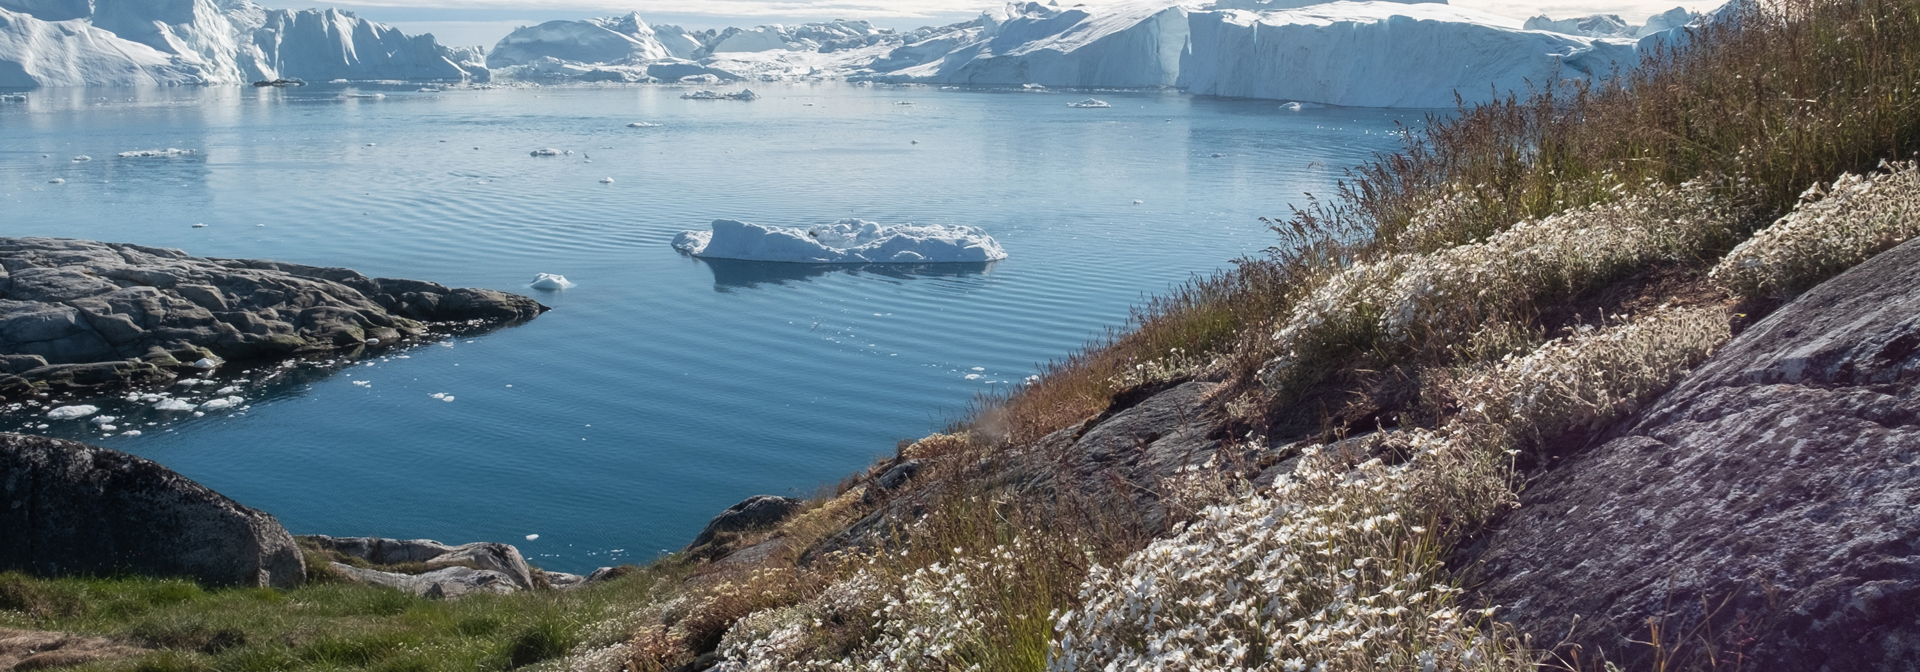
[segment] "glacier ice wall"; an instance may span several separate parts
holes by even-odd
[[[280,77],[314,79],[486,79],[486,71],[476,50],[452,49],[438,44],[430,35],[406,36],[396,29],[337,10],[268,10],[243,0],[0,0],[0,86],[165,85],[231,83]]]

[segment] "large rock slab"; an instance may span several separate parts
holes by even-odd
[[[453,289],[430,282],[366,277],[354,271],[266,261],[192,257],[179,250],[68,239],[0,237],[0,356],[8,357],[1,373],[46,390],[144,383],[171,376],[170,371],[190,371],[201,360],[270,358],[388,343],[426,333],[434,323],[510,323],[533,318],[547,309],[530,298],[484,289]],[[74,367],[107,363],[115,367],[78,370]],[[20,386],[0,381],[0,395]]]
[[[688,546],[689,550],[711,543],[720,534],[742,532],[767,527],[781,522],[798,510],[804,503],[799,499],[769,495],[756,495],[734,505],[712,519]]]
[[[208,586],[299,586],[305,579],[304,560],[292,537],[271,515],[243,506],[156,463],[120,452],[59,439],[0,433],[0,570],[15,570],[42,576],[128,574],[188,577]]]
[[[1479,558],[1485,582],[1478,592],[1544,645],[1572,630],[1588,659],[1600,652],[1632,669],[1652,666],[1649,637],[1658,623],[1668,653],[1683,658],[1710,650],[1722,660],[1742,656],[1751,670],[1920,670],[1920,416],[1920,242],[1909,242],[1821,285],[1749,329],[1649,408],[1626,421],[1610,441],[1571,460],[1522,494],[1522,507],[1493,532]]]
[[[522,590],[536,588],[531,568],[517,548],[509,544],[490,542],[477,542],[454,546],[431,540],[404,540],[370,537],[332,537],[321,535],[310,535],[298,538],[322,549],[358,558],[374,565],[417,565],[428,570],[462,567],[492,572],[502,576],[512,588]]]
[[[420,574],[409,574],[362,568],[336,562],[330,564],[334,570],[356,582],[392,588],[418,596],[436,599],[453,599],[475,593],[508,594],[522,590],[511,578],[500,572],[460,566],[447,567]]]

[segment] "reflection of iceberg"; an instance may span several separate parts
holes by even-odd
[[[775,263],[714,258],[699,260],[713,273],[716,290],[724,291],[734,288],[749,288],[764,284],[781,284],[810,281],[814,278],[839,273],[854,275],[871,275],[900,280],[910,280],[928,278],[963,278],[988,273],[996,262],[901,264],[815,264]]]
[[[671,243],[676,250],[697,257],[776,262],[840,264],[982,262],[1007,258],[997,241],[977,228],[965,226],[921,225],[883,226],[873,222],[851,219],[805,229],[776,227],[723,219],[712,221],[712,231],[684,231]]]

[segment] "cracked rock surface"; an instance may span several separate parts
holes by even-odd
[[[1668,652],[1736,654],[1761,670],[1920,670],[1920,388],[1920,240],[1894,249],[1814,289],[1747,330],[1645,411],[1627,419],[1609,442],[1581,454],[1522,493],[1522,506],[1492,534],[1478,560],[1485,582],[1478,592],[1544,646],[1570,632],[1590,660],[1597,651],[1633,670],[1652,665],[1649,638],[1656,623]]]
[[[192,257],[179,250],[79,240],[40,238],[0,238],[0,398],[43,390],[165,382],[179,372],[207,368],[225,359],[263,359],[389,343],[425,333],[433,323],[511,323],[531,319],[547,309],[531,299],[494,290],[450,288],[430,282],[367,277],[351,270],[262,261]]]

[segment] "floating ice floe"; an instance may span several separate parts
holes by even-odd
[[[0,102],[11,102],[22,103],[27,102],[28,98],[26,94],[0,94]]]
[[[1085,100],[1068,104],[1069,107],[1076,108],[1109,108],[1112,106],[1105,101],[1093,98],[1089,98]]]
[[[140,430],[134,429],[136,430],[129,430],[120,434],[123,436],[132,437],[139,436],[144,433]]]
[[[168,148],[166,149],[138,150],[121,152],[115,155],[119,158],[174,158],[197,154],[197,150],[189,149]]]
[[[441,392],[437,392],[427,395],[431,398],[449,402],[455,401],[455,396]]]
[[[525,535],[525,539],[529,541],[537,540],[541,536],[537,534],[531,534]]]
[[[748,101],[757,100],[760,96],[749,89],[734,93],[723,93],[710,90],[702,90],[682,95],[681,99],[694,100],[733,100]]]
[[[104,415],[98,415],[89,420],[92,424],[99,425],[109,425],[118,419],[116,416]]]
[[[209,226],[205,223],[194,223],[191,228],[206,228]]]
[[[610,177],[603,177],[599,182],[603,184],[614,184],[614,179]]]
[[[540,157],[560,156],[562,151],[553,148],[544,148],[531,151],[529,156]]]
[[[351,381],[353,385],[363,387],[371,387],[371,381],[355,380],[356,381]]]
[[[152,409],[160,411],[182,412],[196,410],[196,405],[190,402],[178,399],[164,399],[152,405]]]
[[[798,263],[847,264],[860,263],[920,263],[996,261],[1008,257],[997,241],[979,229],[971,226],[913,225],[883,226],[874,222],[850,219],[804,229],[766,226],[721,218],[712,222],[710,231],[685,231],[676,236],[672,244],[676,250],[698,257]]]
[[[633,122],[626,125],[630,128],[647,128],[660,127],[661,125],[656,123],[640,122]]]
[[[54,178],[48,181],[49,184],[64,184],[66,181],[62,178]]]
[[[1315,109],[1323,109],[1327,106],[1321,104],[1305,102],[1290,102],[1280,106],[1282,110],[1297,111]]]
[[[78,162],[88,162],[92,160],[92,157],[85,155],[79,155],[74,157],[73,157],[72,161],[77,163]]]
[[[46,414],[47,418],[55,420],[64,420],[82,418],[98,412],[99,408],[92,405],[72,405],[58,407],[51,410]]]
[[[363,93],[348,93],[339,95],[339,99],[384,99],[386,96],[382,93],[373,93],[369,94]]]
[[[551,290],[559,290],[574,287],[575,283],[570,282],[563,275],[543,273],[538,273],[529,285],[534,289]]]
[[[191,363],[191,366],[201,369],[210,369],[217,368],[219,364],[210,358],[202,358]],[[205,381],[200,384],[213,384],[213,381]],[[196,226],[205,227],[204,223]]]
[[[244,398],[236,396],[229,396],[227,397],[212,399],[202,403],[196,409],[200,411],[216,411],[229,409],[244,403]]]

